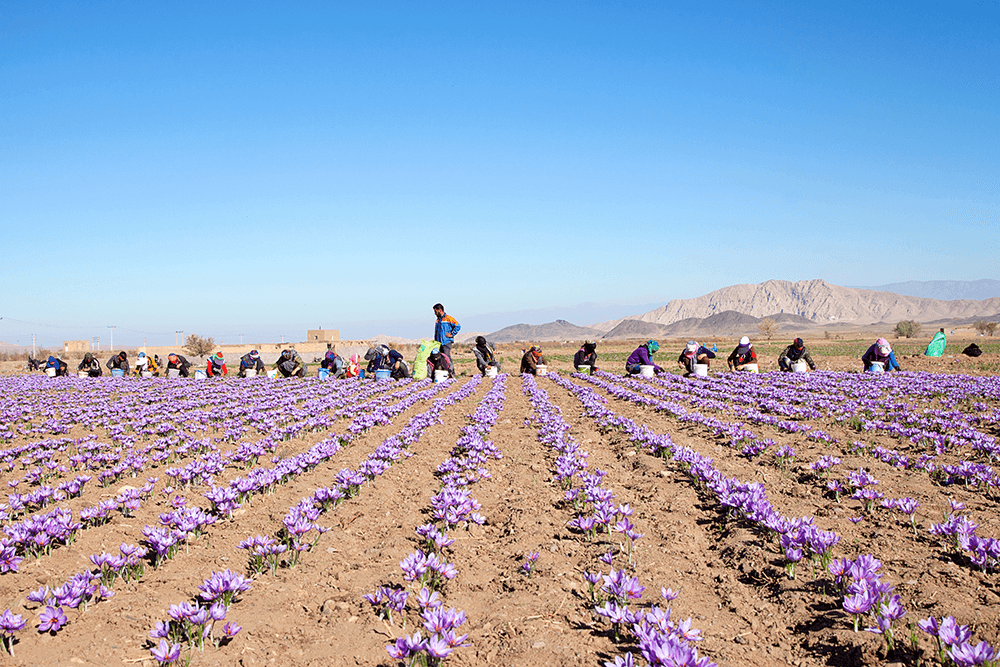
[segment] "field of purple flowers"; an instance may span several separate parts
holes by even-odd
[[[996,665],[1000,621],[999,475],[1000,383],[997,378],[921,373],[883,375],[825,372],[803,375],[625,378],[617,374],[477,377],[438,384],[404,381],[88,379],[17,376],[0,378],[0,481],[7,495],[0,507],[0,650],[9,664],[266,665],[767,665]]]

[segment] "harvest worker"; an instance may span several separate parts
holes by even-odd
[[[627,359],[625,366],[627,372],[632,375],[640,374],[642,366],[653,366],[655,373],[662,373],[663,369],[654,363],[651,356],[658,351],[659,345],[657,341],[653,340],[649,340],[636,348]]]
[[[873,345],[869,347],[862,357],[865,372],[878,372],[873,370],[874,362],[879,363],[884,371],[888,372],[893,370],[900,371],[902,370],[896,359],[893,351],[888,341],[884,338],[879,338]]]
[[[348,378],[358,377],[360,373],[360,368],[359,364],[360,360],[358,354],[353,354],[350,358],[345,370],[345,376]]]
[[[461,329],[460,324],[451,316],[446,314],[444,307],[440,302],[433,306],[433,311],[436,317],[434,340],[440,343],[442,352],[448,357],[450,365],[452,357],[452,346],[455,341],[455,337]],[[453,366],[450,372],[451,377],[454,377]]]
[[[390,370],[392,379],[401,379],[409,377],[409,368],[400,352],[391,349],[385,345],[378,345],[378,346],[370,348],[364,358],[370,361],[365,373],[372,374],[379,370]]]
[[[321,368],[326,369],[333,378],[341,378],[345,377],[346,371],[346,365],[342,357],[332,350],[328,350],[320,364]]]
[[[121,351],[116,355],[113,356],[106,362],[106,366],[111,370],[121,370],[127,376],[129,372],[129,365],[127,359],[127,354],[125,351]]]
[[[800,359],[805,360],[811,370],[816,370],[816,364],[814,363],[801,338],[796,338],[790,346],[786,347],[778,359],[780,371],[791,372],[793,363],[799,361]]]
[[[55,370],[55,376],[68,376],[68,364],[65,362],[53,356],[49,356],[45,366],[46,371],[51,368]]]
[[[206,372],[208,377],[224,377],[229,373],[225,363],[223,352],[219,350],[216,354],[209,357],[206,367]]]
[[[87,352],[78,367],[78,372],[86,372],[89,377],[100,377],[103,371],[99,362],[92,354]]]
[[[944,328],[940,328],[938,332],[936,332],[927,347],[924,353],[924,356],[933,357],[941,357],[946,347],[946,338]]]
[[[284,377],[305,377],[305,365],[301,357],[295,349],[284,349],[276,363],[276,367],[279,373]]]
[[[536,376],[538,371],[538,366],[547,366],[547,362],[539,346],[533,346],[524,353],[521,362],[520,373],[528,373]]]
[[[247,370],[254,370],[256,374],[263,374],[266,369],[260,357],[258,350],[254,349],[240,358],[240,366],[238,372],[238,377],[245,378]]]
[[[167,375],[169,375],[169,370],[179,370],[179,377],[189,377],[191,364],[184,356],[174,353],[168,354]]]
[[[727,359],[729,370],[744,371],[747,364],[757,364],[757,356],[752,344],[747,336],[743,336],[736,347]]]
[[[449,376],[453,376],[452,365],[449,356],[440,350],[436,349],[431,352],[427,359],[427,374],[429,378],[434,378],[435,371],[447,371]]]
[[[485,376],[488,367],[495,367],[499,372],[501,365],[496,357],[494,345],[490,343],[482,336],[477,336],[472,351],[475,357],[477,366],[481,373]]]
[[[135,372],[136,376],[141,377],[143,371],[152,373],[154,375],[158,375],[159,366],[154,359],[148,357],[145,352],[139,352],[136,363]]]
[[[574,371],[581,372],[581,367],[585,367],[589,368],[589,374],[592,375],[598,370],[596,364],[597,359],[596,350],[596,341],[588,340],[583,345],[574,355]]]
[[[695,366],[699,364],[710,366],[711,360],[716,358],[715,352],[703,345],[692,340],[687,342],[685,348],[678,357],[678,363],[684,370],[684,376],[687,377],[695,373]]]

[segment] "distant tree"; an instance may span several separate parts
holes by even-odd
[[[761,336],[765,338],[769,341],[773,338],[777,331],[777,323],[771,318],[763,318],[758,326],[758,330]]]
[[[974,327],[979,334],[989,336],[993,336],[997,330],[998,323],[994,322],[988,322],[984,320],[981,320],[974,323]]]
[[[184,349],[192,355],[201,357],[212,353],[215,347],[214,338],[204,338],[194,334],[190,334],[186,339]]]
[[[894,333],[899,337],[911,338],[919,335],[921,328],[921,324],[913,320],[905,320],[897,323],[894,329]]]

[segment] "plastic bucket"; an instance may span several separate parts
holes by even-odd
[[[142,371],[141,373],[141,377],[145,378],[149,378],[153,377],[153,373],[149,371]]]
[[[46,375],[50,377],[55,377],[57,372],[56,368],[46,368],[45,371]]]
[[[759,373],[759,365],[755,363],[751,363],[744,365],[742,370],[745,372],[754,373]]]
[[[435,370],[433,379],[434,383],[439,383],[443,382],[449,378],[449,372],[445,370]]]
[[[318,371],[318,378],[324,380],[328,378],[329,374],[329,370],[325,368],[320,368]]]
[[[708,377],[709,373],[709,364],[695,364],[694,369],[694,375],[701,377]]]
[[[167,377],[172,378],[179,378],[180,376],[180,369],[176,368],[172,368],[174,369],[168,369],[167,372]]]
[[[543,376],[547,375],[547,365],[541,364],[536,365],[536,375]]]
[[[879,374],[877,373],[884,373],[884,362],[873,361],[868,371],[867,372]]]
[[[80,378],[85,378],[89,377],[89,373],[86,371],[78,371],[77,376]]]
[[[588,366],[582,365],[581,366],[577,366],[576,369],[578,373],[590,373],[592,367]]]
[[[793,373],[806,373],[808,370],[808,366],[806,362],[802,360],[798,360],[791,364],[791,369]]]
[[[206,379],[207,375],[206,371],[202,370],[196,370],[194,374],[194,379]]]
[[[124,375],[124,370],[122,369],[112,369],[111,372],[111,376],[114,377],[123,377]]]
[[[266,371],[267,378],[274,379],[276,378],[278,373],[277,370],[268,370],[270,371]]]
[[[651,365],[641,365],[639,375],[645,377],[654,377],[655,371],[655,366]]]
[[[257,370],[255,369],[245,369],[244,373],[245,377],[250,378],[256,377],[257,375]]]
[[[498,370],[496,366],[487,366],[485,374],[487,378],[488,377],[492,378],[498,376]]]
[[[391,379],[391,369],[380,369],[375,371],[375,378],[378,382],[378,380],[384,380]]]

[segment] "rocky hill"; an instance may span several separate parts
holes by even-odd
[[[540,325],[516,324],[492,333],[486,336],[489,341],[494,342],[535,341],[552,341],[596,339],[602,336],[604,332],[591,328],[578,326],[564,320],[556,320],[556,321]]]
[[[703,320],[731,311],[756,318],[788,316],[803,318],[813,325],[828,325],[842,323],[866,325],[882,322],[892,323],[909,319],[925,322],[967,318],[987,317],[1000,311],[1000,297],[981,300],[937,300],[833,285],[819,279],[797,282],[773,280],[754,285],[738,285],[727,287],[693,299],[673,300],[662,307],[627,319],[662,325],[671,325],[686,320]],[[592,325],[607,334],[622,323],[624,319]],[[737,322],[723,322],[729,327]]]

